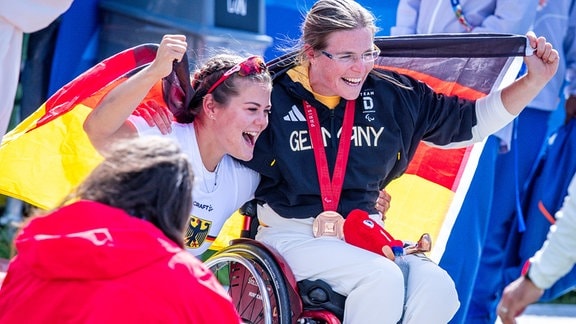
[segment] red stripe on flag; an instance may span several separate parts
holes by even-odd
[[[453,191],[458,187],[459,181],[471,149],[471,147],[456,149],[442,149],[431,147],[421,143],[407,169],[406,173],[416,175],[449,189]],[[427,84],[436,91],[448,95],[457,95],[463,98],[476,99],[485,96],[486,94],[469,87],[463,86],[456,82],[449,82],[427,74],[409,69],[390,66],[384,66],[380,65],[376,68],[389,70],[408,75]]]
[[[69,111],[75,106],[90,96],[99,91],[113,81],[125,75],[129,72],[137,68],[149,63],[155,58],[157,45],[147,44],[123,51],[105,60],[91,68],[69,83],[60,89],[46,101],[46,113],[36,122],[36,127],[40,127],[57,117]]]
[[[449,95],[456,95],[462,98],[471,99],[479,99],[487,94],[469,87],[464,86],[456,82],[447,81],[432,76],[428,74],[404,68],[389,66],[382,66],[380,65],[376,68],[394,71],[398,73],[412,76],[412,77],[425,83],[431,87],[437,92]]]
[[[462,172],[461,168],[465,165],[465,160],[467,160],[468,152],[471,148],[452,149],[446,150],[431,147],[423,143],[420,143],[413,159],[409,165],[406,173],[417,175],[425,179],[433,182],[454,191],[458,184]]]

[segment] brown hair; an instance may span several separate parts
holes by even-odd
[[[122,209],[132,216],[149,221],[157,227],[170,239],[182,247],[185,227],[192,207],[192,182],[193,178],[192,169],[187,158],[173,140],[156,136],[145,136],[115,142],[107,152],[105,158],[77,188],[74,192],[67,197],[66,202],[78,199],[96,201],[114,207]]]
[[[220,79],[224,73],[246,58],[232,54],[219,54],[210,58],[199,68],[193,73],[192,80],[192,87],[195,93],[188,107],[180,111],[174,113],[176,120],[181,123],[191,123],[201,110],[203,99],[212,85]],[[229,78],[216,88],[212,93],[215,101],[224,106],[228,103],[231,97],[239,95],[241,88],[237,80],[249,80],[256,83],[268,84],[271,88],[272,84],[272,79],[267,69],[265,72],[253,74],[244,77],[240,76],[236,73],[232,74]]]

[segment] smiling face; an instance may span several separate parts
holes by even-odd
[[[213,110],[213,119],[217,132],[215,139],[224,152],[240,160],[249,161],[253,156],[254,146],[259,135],[268,126],[268,117],[271,107],[270,95],[271,93],[271,87],[269,83],[263,83],[245,79],[238,79],[238,84],[240,91],[239,95],[230,97],[227,103],[224,107],[219,107]]]
[[[307,53],[308,59],[310,63],[309,70],[310,85],[316,93],[326,96],[339,96],[345,99],[350,100],[356,99],[359,95],[362,86],[368,74],[374,68],[374,62],[365,62],[361,57],[366,53],[373,51],[373,29],[366,27],[349,30],[336,31],[327,36],[326,41],[326,48],[319,50],[310,49]],[[349,55],[353,59],[343,60],[338,58],[348,57]]]

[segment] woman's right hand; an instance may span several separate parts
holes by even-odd
[[[180,62],[187,51],[186,35],[174,35],[168,34],[163,36],[161,43],[156,54],[156,57],[148,69],[152,73],[160,79],[170,74],[173,68],[173,62]]]
[[[168,34],[163,36],[162,40],[156,54],[156,58],[146,70],[147,75],[156,80],[162,79],[170,74],[173,69],[173,63],[181,61],[186,54],[187,44],[185,35],[178,35]],[[174,119],[171,111],[165,106],[153,101],[147,101],[139,105],[132,114],[141,117],[152,127],[158,127],[162,134],[167,134],[171,132],[171,123]]]
[[[164,77],[170,74],[173,68],[173,62],[182,60],[187,50],[186,35],[165,35],[162,39],[155,58],[150,65],[125,80],[110,90],[95,108],[89,113],[84,122],[83,127],[93,146],[100,151],[106,150],[111,140],[131,136],[137,136],[136,130],[125,121],[140,106],[152,87]],[[170,132],[169,122],[172,118],[171,114],[164,108],[151,104],[141,109],[137,114],[142,116],[149,124],[158,126],[162,133]]]

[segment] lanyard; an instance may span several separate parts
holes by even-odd
[[[343,124],[340,139],[334,172],[332,180],[330,178],[329,170],[321,132],[321,127],[319,123],[317,112],[308,102],[304,101],[305,114],[312,142],[323,205],[324,211],[336,211],[338,206],[348,159],[354,118],[355,102],[349,99],[346,104]]]
[[[466,19],[463,12],[462,7],[459,0],[451,0],[451,4],[455,15],[460,24],[464,26],[464,27],[467,32],[471,32],[472,28]]]

